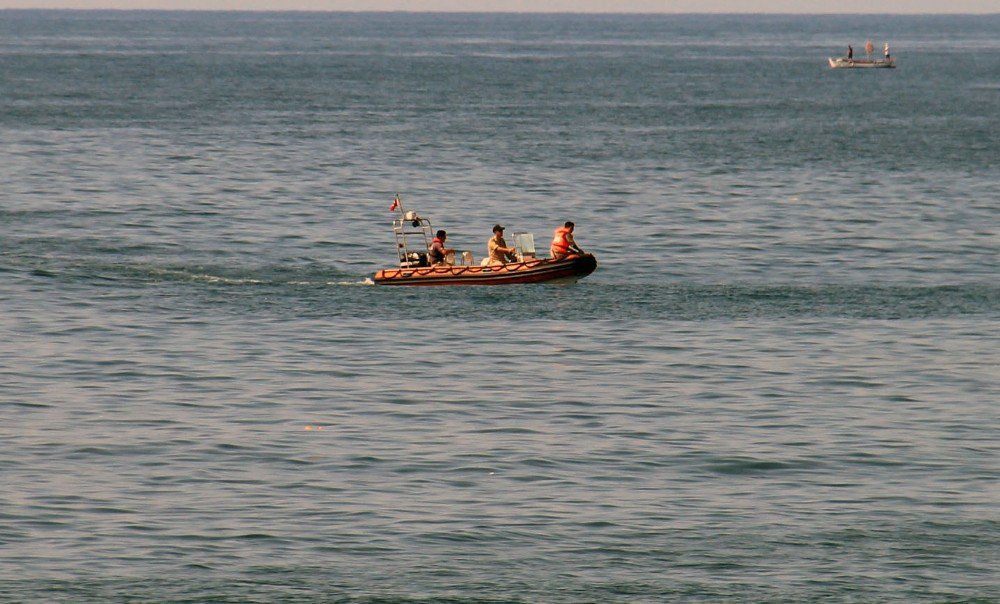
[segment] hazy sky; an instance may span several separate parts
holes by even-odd
[[[599,12],[624,13],[633,12],[654,13],[694,12],[703,13],[877,13],[900,14],[929,13],[1000,13],[1000,0],[906,0],[890,1],[864,0],[0,0],[0,8],[165,9],[198,10],[308,10],[331,11],[461,11],[492,12]]]

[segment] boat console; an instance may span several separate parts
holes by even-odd
[[[536,259],[536,252],[532,233],[516,232],[512,234],[516,256],[519,262],[523,262]]]

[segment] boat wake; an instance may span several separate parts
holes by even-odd
[[[8,257],[5,269],[10,272],[27,274],[62,281],[130,284],[134,285],[172,283],[202,284],[212,286],[241,287],[302,287],[355,286],[373,285],[371,278],[322,265],[288,266],[220,266],[145,263],[135,262],[112,263],[82,260],[20,256],[15,259]]]

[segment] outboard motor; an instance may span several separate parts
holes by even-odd
[[[429,266],[428,258],[426,253],[410,252],[407,256],[406,261],[401,263],[401,268],[424,267]]]

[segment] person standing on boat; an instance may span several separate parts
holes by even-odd
[[[890,54],[889,45],[887,41],[884,45],[884,57],[887,62],[890,60]]]
[[[573,237],[573,233],[575,225],[572,221],[566,221],[563,227],[555,229],[554,236],[550,249],[551,254],[553,259],[560,260],[572,253],[577,254],[584,254],[583,250],[578,247]]]
[[[497,223],[492,229],[493,235],[488,242],[488,265],[504,264],[516,261],[515,249],[507,246],[503,235],[505,228]]]
[[[432,266],[439,265],[443,265],[447,264],[447,259],[449,255],[454,253],[454,249],[445,248],[444,245],[447,235],[445,230],[438,230],[428,250],[428,257],[429,261]]]
[[[847,57],[848,61],[853,59],[853,47],[850,45],[848,45],[848,50]]]

